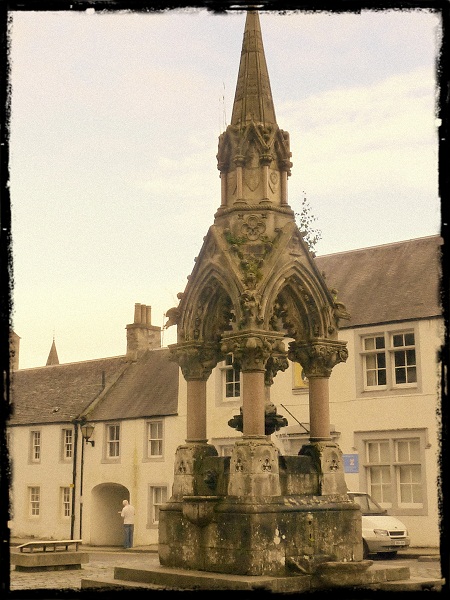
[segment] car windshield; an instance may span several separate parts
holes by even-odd
[[[358,503],[361,509],[361,513],[364,515],[368,515],[385,514],[386,511],[375,501],[367,494],[347,494],[357,503]]]

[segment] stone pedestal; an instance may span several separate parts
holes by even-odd
[[[281,497],[253,502],[235,498],[185,499],[180,503],[169,503],[160,508],[159,557],[162,566],[241,575],[263,575],[280,576],[314,573],[320,564],[331,561],[347,562],[363,560],[360,513],[358,507],[345,499],[330,501],[319,496]],[[188,513],[182,506],[189,505],[191,511],[193,504],[197,503],[196,513]],[[202,518],[195,522],[190,516],[201,513]]]
[[[179,501],[185,496],[195,496],[202,493],[203,477],[207,476],[203,462],[209,457],[217,456],[217,451],[215,447],[206,443],[187,443],[178,447],[176,452],[174,470],[174,480],[172,496],[172,500]]]
[[[264,436],[237,440],[231,457],[218,457],[211,446],[187,444],[178,448],[173,496],[160,510],[159,535],[159,559],[162,566],[230,574],[283,576],[314,573],[318,566],[329,561],[361,561],[363,557],[360,509],[347,497],[339,448],[333,443],[310,444],[301,456],[282,457],[269,439]]]

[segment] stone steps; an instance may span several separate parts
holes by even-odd
[[[409,567],[390,567],[386,568],[370,567],[363,572],[349,574],[348,569],[346,576],[338,578],[337,568],[333,566],[333,577],[304,575],[282,577],[262,576],[247,576],[159,567],[147,569],[140,569],[125,567],[114,567],[114,578],[86,578],[81,580],[81,589],[96,588],[128,588],[179,590],[229,590],[266,591],[282,593],[302,592],[334,589],[339,590],[360,588],[370,590],[395,591],[440,591],[444,582],[442,579],[430,579],[410,576]]]

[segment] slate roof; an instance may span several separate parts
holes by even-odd
[[[69,422],[92,405],[96,405],[89,417],[96,420],[106,419],[139,418],[176,414],[178,402],[178,365],[169,359],[169,349],[148,350],[137,362],[132,362],[124,356],[15,371],[12,376],[11,395],[14,411],[8,425],[29,424],[60,423]]]
[[[138,361],[130,364],[118,383],[111,388],[104,400],[102,399],[92,410],[89,414],[89,421],[123,419],[173,415],[177,413],[178,401],[178,366],[176,362],[169,360],[169,350],[164,348],[147,351]]]
[[[339,329],[384,323],[437,317],[443,315],[440,300],[440,282],[441,264],[440,247],[443,239],[437,235],[372,247],[316,257],[315,261],[320,271],[325,273],[325,281],[330,289],[336,288],[338,301],[343,302],[351,316],[351,320],[340,320]]]

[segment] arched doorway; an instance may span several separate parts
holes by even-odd
[[[130,498],[129,490],[124,486],[116,483],[103,483],[94,487],[91,493],[91,526],[90,545],[123,546],[123,521],[119,513],[122,508],[122,501]]]

